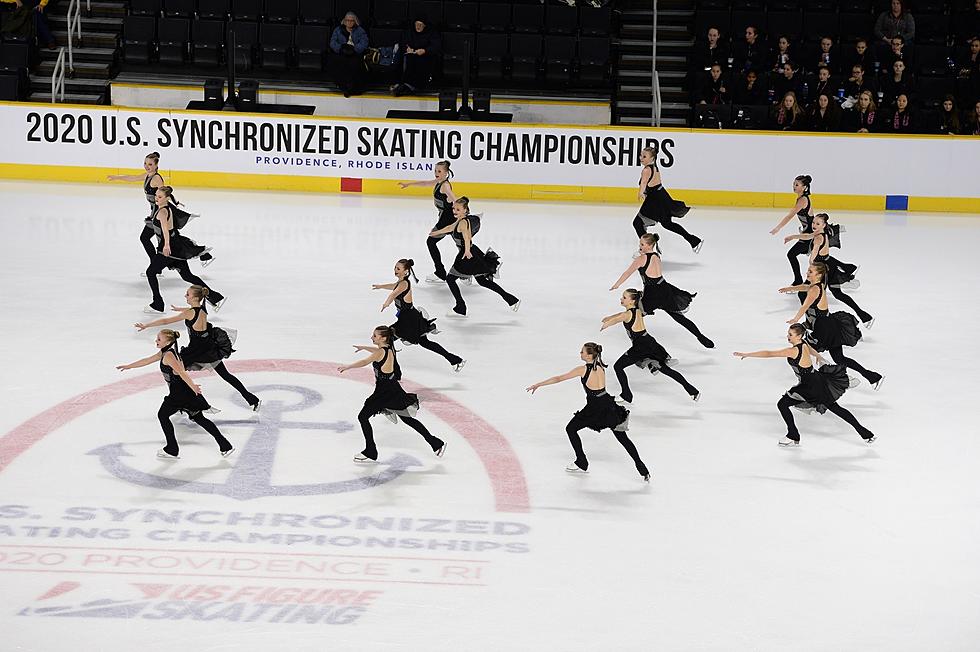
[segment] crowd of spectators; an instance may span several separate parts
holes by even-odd
[[[948,56],[942,66],[930,68],[925,61],[916,68],[915,21],[902,0],[891,0],[890,9],[881,13],[874,24],[873,34],[842,44],[831,35],[803,35],[775,34],[767,41],[756,26],[749,26],[730,42],[718,27],[711,27],[698,37],[688,79],[696,126],[760,128],[784,130],[980,135],[980,36],[974,33],[959,42],[951,34],[945,45]],[[932,79],[941,79],[945,92],[935,93],[936,84],[920,83],[916,73]],[[980,14],[980,0],[975,0],[974,14]]]

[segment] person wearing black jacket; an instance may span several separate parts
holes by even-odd
[[[756,106],[768,104],[767,91],[764,81],[760,79],[758,73],[754,70],[750,69],[735,85],[733,96],[733,103],[739,105],[751,105]]]
[[[818,97],[822,94],[825,94],[832,98],[836,96],[837,87],[831,77],[830,69],[826,66],[821,65],[817,71],[817,80],[812,89],[810,95],[812,97]]]
[[[692,72],[707,71],[711,65],[716,63],[721,64],[723,69],[727,67],[730,51],[727,45],[722,42],[720,31],[717,27],[710,27],[707,31],[705,40],[700,40],[696,43],[691,58]]]
[[[803,113],[799,106],[796,96],[791,90],[784,95],[781,103],[774,106],[770,112],[769,129],[783,131],[795,131],[802,130],[805,126],[806,121]]]
[[[961,131],[961,123],[958,109],[954,95],[946,95],[943,101],[938,123],[937,128],[937,133],[944,135],[958,135]]]
[[[390,89],[395,96],[416,92],[425,89],[432,77],[435,63],[441,50],[441,36],[427,24],[425,16],[417,15],[410,28],[404,31],[399,41],[399,46],[403,52],[401,81]]]
[[[853,109],[846,112],[844,119],[844,131],[863,133],[873,133],[881,130],[881,119],[873,99],[870,91],[865,90],[861,92]]]
[[[842,58],[842,73],[846,75],[848,71],[852,70],[854,65],[860,64],[866,72],[874,69],[874,63],[875,59],[866,39],[860,37],[855,43],[853,48],[847,51]]]
[[[864,66],[860,64],[855,64],[852,68],[851,76],[844,86],[845,90],[845,96],[858,99],[862,92],[867,91],[873,95],[877,92],[873,82],[866,74]]]
[[[825,36],[821,38],[818,51],[813,59],[807,62],[809,70],[818,70],[821,66],[829,68],[833,72],[838,72],[841,67],[841,58],[834,46],[834,41],[830,36]]]
[[[880,89],[882,93],[880,107],[891,109],[894,107],[897,97],[901,94],[909,95],[911,91],[912,83],[910,72],[906,70],[905,62],[897,59],[892,66],[892,73],[884,76],[881,82]]]
[[[720,63],[715,63],[710,68],[708,75],[703,77],[697,94],[696,101],[697,104],[724,104],[729,103],[728,85],[724,77]]]
[[[917,133],[917,126],[914,115],[909,105],[909,100],[908,95],[904,93],[900,93],[896,99],[896,107],[886,127],[891,133]]]
[[[733,57],[736,70],[744,72],[750,69],[760,70],[765,68],[767,61],[767,48],[764,42],[758,37],[758,29],[754,26],[747,26],[745,33],[745,39],[735,44],[733,48]]]
[[[808,115],[807,130],[815,132],[834,132],[840,130],[840,120],[841,122],[840,110],[838,106],[827,93],[820,93],[817,98]]]
[[[788,93],[792,92],[796,98],[799,98],[804,101],[802,90],[802,76],[796,74],[797,68],[796,64],[790,61],[783,66],[780,75],[775,77],[772,83],[776,97],[783,98]]]

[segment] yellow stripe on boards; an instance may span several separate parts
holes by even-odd
[[[475,183],[459,181],[455,192],[477,198],[535,201],[558,201],[639,205],[635,187],[591,187],[566,185]],[[332,177],[191,171],[160,169],[168,183],[176,187],[220,188],[323,193],[340,193],[341,177]],[[89,167],[0,163],[0,179],[14,179],[31,181],[105,183],[108,174],[139,174],[142,168]],[[782,193],[712,190],[688,190],[671,188],[672,196],[694,206],[720,206],[789,209],[795,201],[793,193]],[[885,196],[825,194],[814,195],[813,208],[818,212],[825,210],[847,210],[884,211]],[[948,212],[980,214],[980,202],[975,198],[949,197],[909,197],[909,212]],[[400,189],[398,180],[378,179],[362,179],[362,195],[431,195],[431,187],[425,186]]]

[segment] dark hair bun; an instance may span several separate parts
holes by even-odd
[[[414,260],[410,258],[406,260],[409,267],[413,267],[414,265]]]
[[[180,338],[180,332],[176,331],[173,331],[173,337],[175,341]]]

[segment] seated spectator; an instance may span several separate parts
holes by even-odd
[[[902,36],[903,42],[911,44],[915,36],[915,22],[913,17],[906,9],[904,0],[891,0],[889,11],[882,12],[878,17],[874,27],[874,33],[878,48],[882,55],[879,59],[891,48],[893,37]]]
[[[843,125],[845,131],[861,133],[872,133],[878,130],[880,121],[876,107],[870,91],[865,90],[860,93],[855,106],[844,114]]]
[[[901,94],[910,95],[912,84],[911,74],[906,69],[905,63],[901,60],[897,60],[893,63],[892,74],[884,76],[879,87],[879,93],[880,107],[890,109],[894,108],[897,97]]]
[[[892,133],[916,133],[913,114],[909,104],[908,94],[900,93],[895,100],[896,106],[887,125],[888,130]]]
[[[962,134],[967,135],[980,136],[980,101],[977,101],[974,106],[972,111],[966,118],[963,123]]]
[[[366,69],[363,56],[369,45],[367,33],[361,26],[357,15],[349,11],[332,34],[329,45],[330,49],[336,56],[332,57],[336,82],[347,98],[362,92],[363,80]]]
[[[785,64],[781,70],[781,75],[774,77],[772,84],[776,97],[783,98],[789,93],[793,93],[795,97],[803,98],[802,87],[803,83],[802,76],[797,74],[796,64],[791,61]]]
[[[817,70],[822,66],[826,67],[833,73],[838,72],[841,68],[840,56],[834,46],[834,42],[832,38],[827,35],[821,38],[816,58],[805,63],[808,70]]]
[[[869,49],[867,39],[859,38],[855,43],[853,48],[847,51],[842,58],[842,66],[841,71],[846,75],[847,71],[851,71],[854,65],[860,64],[866,72],[874,69],[875,61],[872,51]]]
[[[702,78],[701,83],[696,98],[696,104],[724,104],[729,103],[727,84],[720,64],[716,63],[711,66],[708,74]]]
[[[845,92],[845,96],[856,100],[862,92],[867,91],[874,94],[876,90],[872,80],[867,77],[864,67],[860,64],[855,64],[852,68],[851,76],[844,86]]]
[[[38,45],[54,51],[57,47],[56,41],[49,28],[45,15],[45,10],[50,0],[0,0],[0,2],[8,4],[15,4],[16,8],[4,22],[4,32],[24,37],[30,37],[30,25],[32,21],[37,37]],[[30,17],[25,15],[25,11],[33,10]]]
[[[769,61],[770,63],[769,68],[773,73],[781,74],[786,63],[793,60],[790,41],[787,36],[781,35],[777,40],[777,50],[770,54]]]
[[[806,120],[797,102],[796,95],[791,91],[785,94],[782,101],[771,109],[769,128],[773,130],[787,131],[804,129]]]
[[[758,73],[754,70],[749,70],[739,81],[735,86],[733,97],[733,103],[741,105],[751,105],[755,106],[767,104],[767,90],[759,79]]]
[[[820,93],[812,107],[808,115],[807,130],[817,132],[830,132],[839,131],[841,118],[839,106],[831,98],[827,93]]]
[[[939,116],[939,121],[937,133],[944,135],[956,135],[960,133],[962,128],[957,105],[953,95],[946,95],[943,101],[941,110]]]
[[[908,67],[911,63],[910,52],[906,46],[904,40],[901,36],[897,36],[892,39],[890,49],[879,57],[880,66],[881,70],[887,74],[892,68],[893,63],[898,60],[904,61]]]
[[[831,73],[829,67],[821,64],[817,70],[817,80],[810,94],[811,97],[818,97],[822,94],[825,94],[832,98],[837,97],[837,87],[831,77]]]
[[[723,70],[728,66],[729,52],[728,46],[721,41],[720,29],[711,26],[707,31],[705,40],[697,42],[691,58],[692,70],[697,72],[708,71],[712,64],[719,63]]]
[[[431,80],[435,64],[441,51],[441,39],[439,34],[426,23],[426,16],[418,15],[415,19],[411,28],[403,32],[399,44],[403,52],[401,82],[392,86],[391,90],[395,96],[424,90]]]
[[[745,38],[733,46],[734,69],[743,73],[751,69],[760,70],[765,69],[767,61],[767,49],[764,43],[758,37],[758,29],[754,26],[747,26],[745,32]]]
[[[958,57],[956,84],[956,93],[962,104],[968,105],[980,98],[980,37],[973,37],[970,42],[968,51]]]

